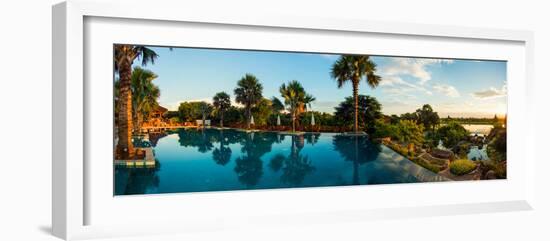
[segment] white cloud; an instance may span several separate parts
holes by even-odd
[[[437,84],[433,86],[433,88],[434,90],[449,97],[451,97],[455,98],[460,96],[460,94],[456,88],[454,86],[442,84]]]
[[[431,74],[426,68],[427,66],[439,64],[448,64],[453,63],[453,60],[445,59],[436,59],[414,58],[395,57],[391,59],[391,64],[384,66],[380,69],[381,74],[386,76],[409,75],[419,79],[419,84],[423,85],[424,84],[431,79]]]
[[[205,102],[211,104],[212,104],[212,99],[210,98],[202,98],[198,99],[186,99],[173,102],[164,102],[161,100],[159,104],[164,107],[171,111],[177,111],[179,106],[180,106],[180,103],[187,102]],[[237,103],[236,103],[234,99],[231,99],[231,105],[234,106],[241,107],[244,105]]]
[[[503,97],[507,95],[507,87],[506,83],[499,89],[493,87],[489,87],[491,88],[485,90],[474,92],[472,95],[477,98],[482,99],[489,99],[494,98]]]
[[[440,117],[446,117],[448,114],[452,117],[482,117],[489,118],[494,116],[495,114],[500,115],[505,115],[507,106],[506,101],[502,101],[498,99],[487,100],[483,99],[473,99],[470,101],[456,101],[452,102],[442,103],[437,106]]]
[[[397,76],[382,76],[382,80],[379,85],[382,87],[386,87],[382,90],[386,93],[394,95],[404,95],[409,92],[418,91],[428,95],[432,95],[433,93],[421,85],[415,84],[408,82]]]
[[[381,86],[393,86],[405,83],[405,81],[401,78],[397,76],[383,76],[382,79],[379,84]]]

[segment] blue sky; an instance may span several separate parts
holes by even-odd
[[[336,105],[353,92],[350,83],[338,90],[335,80],[330,77],[331,66],[340,55],[323,54],[232,50],[185,48],[179,48],[151,47],[160,56],[153,65],[149,64],[145,68],[150,69],[159,76],[153,81],[161,90],[160,104],[174,111],[181,101],[204,101],[211,102],[212,97],[216,92],[224,91],[231,95],[234,103],[233,91],[238,80],[248,73],[255,75],[264,86],[263,96],[267,98],[274,96],[280,97],[278,90],[282,83],[294,80],[301,82],[307,92],[316,97],[316,101],[312,105],[313,110],[332,113]],[[400,114],[414,111],[426,103],[431,105],[443,117],[449,115],[453,117],[491,117],[495,114],[502,115],[506,113],[506,62],[498,61],[482,61],[373,56],[373,60],[377,65],[377,74],[383,78],[378,88],[372,89],[363,80],[359,87],[359,93],[376,97],[382,103],[384,114]],[[135,61],[134,66],[138,65],[140,61]]]

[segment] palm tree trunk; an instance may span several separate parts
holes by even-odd
[[[358,132],[358,82],[360,81],[355,81],[354,79],[353,86],[354,106],[354,132]]]
[[[292,114],[292,131],[295,132],[295,119],[296,119],[295,115],[295,111],[293,111]]]
[[[250,107],[247,107],[246,111],[248,112],[246,114],[247,118],[246,122],[247,126],[247,129],[250,129],[250,118],[251,112]]]
[[[203,109],[202,118],[202,125],[203,129],[202,127],[203,131],[205,128],[205,121],[206,119],[205,112]]]
[[[221,118],[220,125],[222,129],[223,127],[223,125],[224,113],[225,112],[221,111]]]
[[[131,67],[130,63],[123,63],[119,66],[120,80],[120,109],[118,113],[118,143],[117,148],[119,152],[123,155],[123,158],[132,158],[134,153],[134,147],[132,142],[131,142],[133,121],[132,116],[132,95],[130,87],[131,87]]]
[[[135,131],[138,132],[140,131],[141,124],[143,119],[143,115],[138,113],[137,112]]]

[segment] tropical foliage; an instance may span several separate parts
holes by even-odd
[[[193,122],[194,121],[198,119],[202,119],[202,111],[203,103],[205,102],[181,102],[178,108],[178,116],[181,121]]]
[[[131,81],[132,83],[131,87],[132,93],[132,101],[134,120],[136,131],[141,125],[141,124],[149,115],[155,108],[159,106],[158,101],[157,101],[160,96],[160,90],[158,86],[154,85],[152,81],[158,77],[156,74],[149,70],[143,69],[139,67],[135,67],[132,73]]]
[[[231,102],[230,97],[227,93],[223,92],[218,92],[213,98],[213,105],[220,117],[220,126],[223,127],[224,115],[225,111],[230,107],[231,107]]]
[[[265,126],[268,124],[269,118],[272,114],[273,113],[272,104],[271,100],[264,98],[263,98],[252,108],[252,112],[254,117],[255,125],[260,126]]]
[[[415,122],[407,120],[402,120],[397,124],[397,128],[399,135],[399,139],[401,142],[408,143],[416,145],[421,145],[424,139],[424,131],[423,126],[417,125]]]
[[[272,108],[273,112],[278,114],[282,112],[283,111],[285,107],[283,103],[282,103],[280,99],[274,96],[274,97],[271,98]]]
[[[507,143],[506,145],[507,132],[505,128],[493,128],[489,136],[488,153],[489,157],[493,160],[498,161],[496,162],[506,161],[507,153]]]
[[[375,138],[384,138],[389,137],[392,139],[398,140],[402,139],[400,135],[399,129],[397,125],[399,124],[399,120],[395,123],[386,123],[383,119],[379,119],[375,121],[375,128],[374,126],[375,132],[371,135]]]
[[[451,122],[441,127],[437,130],[437,136],[442,140],[444,145],[449,148],[453,147],[459,143],[460,141],[465,140],[468,136],[469,132],[461,125],[455,122]]]
[[[204,129],[205,125],[205,121],[208,115],[209,116],[212,112],[213,107],[209,103],[203,102],[199,102],[199,109],[201,114],[203,126]]]
[[[418,123],[423,125],[425,130],[430,130],[434,133],[436,127],[439,123],[439,118],[440,120],[438,113],[433,111],[433,108],[428,104],[426,104],[422,106],[422,108],[416,110],[417,121]]]
[[[342,55],[333,65],[331,71],[331,75],[337,82],[338,88],[342,88],[346,82],[351,82],[353,88],[354,108],[354,131],[359,132],[358,119],[359,111],[358,113],[359,103],[358,97],[359,83],[363,78],[371,88],[377,87],[381,80],[381,77],[375,74],[376,70],[376,64],[371,60],[369,56],[363,55]]]
[[[335,109],[334,116],[336,117],[340,124],[351,127],[355,126],[354,125],[354,116],[357,110],[358,116],[357,121],[357,125],[365,130],[370,134],[374,132],[374,121],[377,119],[382,117],[381,108],[381,104],[374,97],[363,95],[357,95],[357,107],[355,107],[355,101],[353,97],[346,97],[345,101],[341,102]]]
[[[471,172],[476,168],[476,164],[472,161],[465,159],[454,160],[450,165],[450,172],[455,175],[463,175],[467,174]]]
[[[309,104],[315,100],[315,98],[306,92],[302,85],[298,81],[294,80],[286,84],[282,84],[279,89],[281,96],[284,100],[284,104],[287,106],[287,110],[291,113],[292,126],[292,131],[296,131],[296,120],[300,114],[306,111]]]
[[[234,89],[235,99],[237,103],[244,105],[245,110],[246,122],[246,126],[249,130],[250,127],[251,117],[252,116],[251,109],[262,100],[262,96],[263,86],[255,76],[251,74],[247,74],[237,82],[237,88]]]
[[[257,77],[248,73],[238,80],[233,91],[236,105],[232,105],[231,97],[227,92],[221,91],[212,96],[212,102],[198,101],[180,102],[177,111],[164,112],[163,118],[171,123],[195,126],[195,120],[212,120],[221,127],[251,128],[251,121],[254,120],[254,128],[281,131],[286,130],[310,132],[366,132],[369,137],[334,136],[333,147],[347,160],[352,162],[357,173],[359,165],[376,159],[382,143],[427,169],[444,174],[441,170],[448,167],[448,161],[443,165],[437,165],[420,155],[437,153],[436,145],[441,140],[446,151],[450,151],[451,160],[460,158],[449,165],[450,172],[455,175],[463,175],[471,172],[479,166],[483,173],[500,178],[506,177],[506,117],[480,118],[440,117],[430,104],[425,104],[411,113],[382,115],[382,105],[372,96],[359,94],[359,85],[363,80],[373,89],[381,83],[381,77],[376,74],[376,64],[367,55],[342,55],[332,65],[330,75],[340,88],[349,83],[354,91],[335,107],[333,113],[312,111],[311,106],[315,99],[298,80],[292,80],[279,86],[279,97],[264,98],[263,85]],[[117,142],[116,152],[117,158],[132,158],[139,143],[131,140],[133,132],[143,131],[142,123],[149,119],[154,110],[161,109],[158,102],[161,93],[154,81],[158,76],[151,71],[133,64],[136,59],[140,60],[142,66],[154,62],[158,55],[147,47],[136,45],[115,45],[114,57],[115,71],[115,99]],[[195,147],[202,153],[212,151],[212,158],[218,165],[227,165],[233,154],[237,155],[234,169],[240,181],[250,187],[256,185],[263,173],[262,156],[270,151],[272,143],[281,141],[281,137],[258,134],[244,134],[240,138],[242,146],[241,153],[233,153],[228,145],[233,143],[221,134],[213,136],[203,124],[203,129],[194,131],[173,131],[180,137],[179,145]],[[291,155],[272,155],[269,167],[275,172],[281,171],[281,180],[288,184],[299,185],[307,175],[315,170],[309,157],[299,154],[305,142],[315,144],[320,136],[310,133],[305,136],[292,136]],[[494,125],[489,135],[471,135],[462,125],[470,123]],[[481,151],[485,146],[490,161],[473,162],[466,158],[478,146]],[[354,173],[352,183],[359,183],[358,174]],[[212,142],[219,142],[219,146],[213,147]]]
[[[133,157],[135,151],[131,141],[133,125],[132,120],[133,117],[132,112],[132,93],[131,88],[132,66],[134,60],[141,59],[141,65],[144,66],[149,63],[153,63],[158,56],[154,51],[144,46],[138,45],[131,45],[117,44],[114,48],[114,62],[115,72],[118,74],[120,81],[118,97],[119,95],[117,119],[117,133],[118,137],[117,148],[117,152],[124,158],[129,158]]]

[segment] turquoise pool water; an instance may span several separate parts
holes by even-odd
[[[352,137],[329,133],[294,135],[286,135],[269,132],[248,133],[235,130],[225,130],[207,129],[203,131],[181,129],[151,141],[157,161],[156,168],[135,168],[115,167],[115,195],[217,191],[302,187],[314,187],[377,184],[407,183],[444,181],[444,178],[417,165],[383,145],[372,143],[365,137]]]

